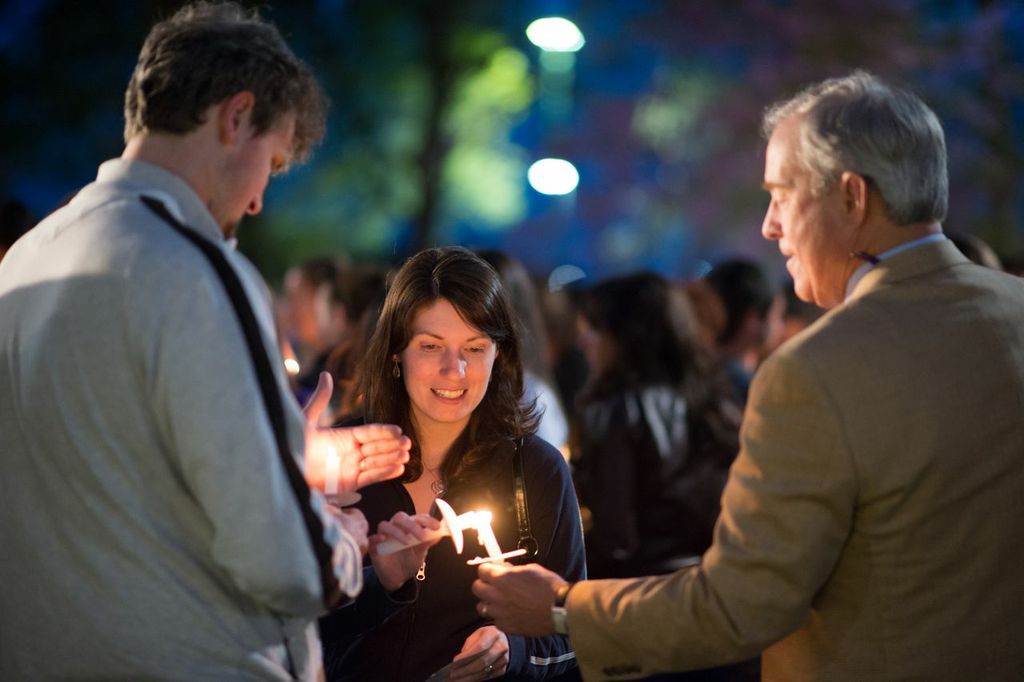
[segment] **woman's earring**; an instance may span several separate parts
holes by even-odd
[[[399,379],[401,376],[401,369],[397,358],[395,358],[394,361],[392,374],[395,379]]]

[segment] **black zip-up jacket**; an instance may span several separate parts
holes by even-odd
[[[581,503],[591,511],[592,526],[587,533],[588,573],[595,579],[632,577],[666,573],[699,558],[711,544],[712,532],[720,510],[719,500],[735,453],[737,426],[723,423],[722,432],[714,438],[702,422],[697,425],[704,430],[697,432],[685,398],[673,387],[661,385],[621,391],[586,404],[583,409],[577,480]]]
[[[485,554],[473,531],[465,532],[463,555],[456,555],[452,541],[445,537],[427,553],[424,581],[411,580],[394,594],[386,594],[367,561],[364,589],[355,602],[320,619],[327,680],[420,682],[455,658],[470,634],[490,622],[479,617],[471,587],[478,570],[465,561]],[[522,453],[532,533],[540,547],[536,558],[512,558],[511,563],[537,562],[572,582],[586,579],[584,546],[578,506],[568,467],[557,449],[534,435],[525,439]],[[495,462],[488,472],[445,498],[457,512],[488,509],[493,515],[492,527],[503,551],[515,550],[519,537],[513,501],[513,442],[494,453]],[[509,635],[510,659],[506,680],[551,679],[573,670],[577,664],[568,639],[560,635],[536,638]],[[372,530],[399,510],[414,514],[413,502],[400,481],[387,481],[361,489],[362,499],[357,506],[363,511]]]

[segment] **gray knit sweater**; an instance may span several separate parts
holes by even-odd
[[[321,665],[314,618],[324,610],[324,585],[313,545],[326,542],[341,590],[352,596],[361,588],[360,556],[356,543],[325,514],[321,495],[289,486],[235,313],[215,272],[197,249],[141,203],[140,194],[155,194],[186,224],[222,249],[241,280],[261,326],[266,352],[276,354],[272,319],[262,284],[251,265],[229,247],[213,219],[194,192],[178,177],[146,163],[115,160],[101,165],[97,180],[12,247],[0,269],[0,679],[314,679]],[[303,423],[297,404],[285,397],[288,442],[294,457],[302,457]],[[280,393],[287,396],[284,374],[273,361]]]

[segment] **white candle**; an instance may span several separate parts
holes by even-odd
[[[338,493],[338,481],[340,470],[340,457],[334,448],[330,446],[325,459],[325,494],[330,495],[334,495]]]
[[[478,534],[479,541],[484,547],[489,558],[495,559],[502,556],[502,551],[498,543],[491,527],[492,515],[488,512],[477,512],[476,527]]]

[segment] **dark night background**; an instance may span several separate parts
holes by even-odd
[[[423,246],[448,243],[504,248],[542,277],[561,264],[579,265],[592,278],[646,267],[677,278],[698,276],[709,262],[737,253],[757,258],[772,272],[781,272],[781,259],[758,232],[767,200],[760,186],[764,156],[758,125],[763,107],[813,81],[862,67],[916,91],[935,109],[947,131],[952,199],[946,229],[978,235],[1004,256],[1024,250],[1024,138],[1024,5],[1012,2],[877,0],[743,0],[715,3],[661,0],[489,1],[304,0],[260,3],[261,13],[276,22],[297,53],[313,65],[332,101],[329,135],[311,163],[271,183],[263,215],[245,221],[240,244],[274,284],[288,264],[313,255],[344,252],[356,258],[392,264]],[[94,176],[96,165],[122,151],[122,93],[149,25],[182,4],[174,1],[9,0],[0,5],[0,194],[21,198],[40,216]],[[533,18],[567,16],[581,28],[587,44],[573,55],[541,53],[523,32]],[[581,172],[579,188],[568,196],[539,195],[525,182],[528,163],[548,155],[570,160]]]

